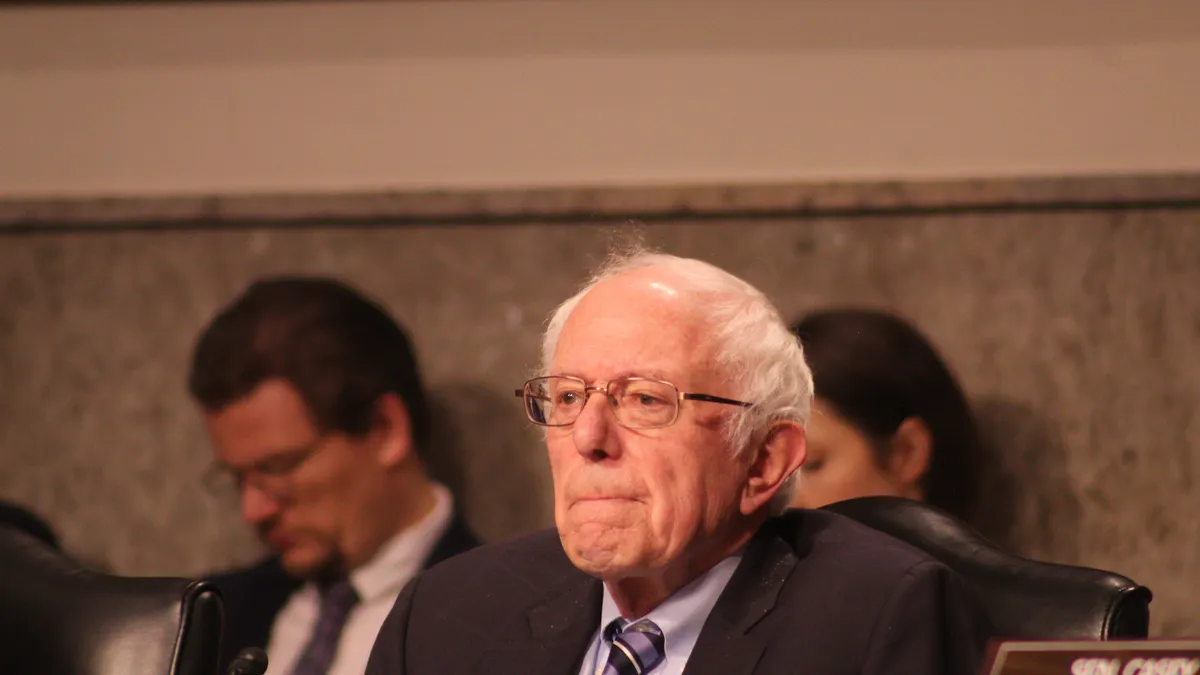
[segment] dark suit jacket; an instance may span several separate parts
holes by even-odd
[[[275,619],[293,593],[300,589],[305,581],[290,576],[284,571],[277,557],[270,557],[250,567],[216,574],[208,578],[222,591],[225,608],[225,627],[222,639],[220,661],[222,671],[241,649],[253,646],[266,649]],[[479,542],[461,518],[455,513],[449,527],[424,562],[426,568],[477,546]]]
[[[751,541],[740,564],[706,622],[687,664],[686,675],[779,675],[797,673],[816,675],[977,675],[991,627],[964,585],[950,570],[921,551],[839,515],[821,511],[794,511],[769,521]],[[568,560],[554,531],[545,531],[504,543],[482,547],[424,572],[407,585],[382,627],[367,668],[367,675],[576,675],[600,618],[602,583],[578,571]]]

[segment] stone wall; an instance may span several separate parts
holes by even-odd
[[[338,275],[383,300],[411,328],[440,411],[445,478],[460,489],[468,518],[490,539],[550,524],[549,483],[545,459],[511,392],[534,366],[542,320],[603,255],[622,209],[584,199],[598,217],[554,217],[555,203],[490,223],[486,216],[423,226],[412,219],[343,225],[314,218],[295,228],[261,223],[171,228],[15,227],[0,234],[0,496],[25,502],[49,517],[73,552],[125,574],[187,574],[250,558],[257,552],[231,505],[206,494],[199,479],[210,455],[183,383],[191,340],[210,314],[258,274],[301,271]],[[1200,308],[1200,211],[1194,204],[1100,205],[1048,203],[1002,208],[915,205],[896,187],[885,210],[856,208],[757,210],[721,191],[711,210],[672,207],[654,216],[643,232],[648,242],[674,253],[706,259],[743,276],[769,294],[789,317],[825,305],[851,303],[891,308],[914,319],[942,349],[975,401],[991,442],[983,530],[1027,555],[1118,570],[1154,589],[1154,632],[1163,635],[1200,634],[1200,613],[1193,602],[1200,584]]]

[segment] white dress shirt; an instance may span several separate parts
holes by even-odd
[[[388,540],[368,563],[353,571],[348,578],[362,599],[347,617],[329,675],[362,675],[378,632],[403,587],[421,570],[424,562],[450,525],[452,516],[452,501],[449,491],[441,485],[435,485],[436,505],[430,513],[414,525]],[[267,675],[289,675],[306,645],[318,620],[320,601],[319,593],[314,583],[308,582],[294,593],[277,616],[273,625],[267,650],[269,665]]]

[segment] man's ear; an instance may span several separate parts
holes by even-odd
[[[904,496],[916,498],[924,496],[920,485],[929,468],[932,457],[932,434],[922,418],[910,417],[901,424],[888,442],[888,453],[886,459],[886,469]]]
[[[751,459],[747,481],[742,493],[740,508],[743,515],[749,515],[764,507],[778,491],[787,479],[800,468],[806,458],[807,448],[806,432],[800,424],[790,421],[781,421],[772,425]]]
[[[390,468],[401,464],[413,453],[414,445],[411,430],[411,420],[406,407],[397,395],[389,392],[382,395],[376,400],[371,433],[372,443],[378,463],[383,467]]]

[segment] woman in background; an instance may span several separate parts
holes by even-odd
[[[828,309],[805,316],[791,328],[800,339],[813,372],[816,396],[808,429],[809,439],[808,458],[802,468],[795,506],[815,508],[846,499],[863,496],[894,495],[927,502],[968,521],[973,515],[981,451],[976,425],[964,393],[939,354],[914,326],[895,316],[881,311],[857,309]]]

